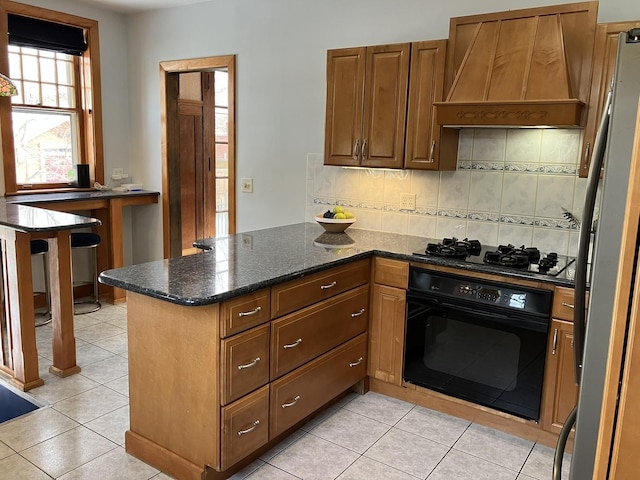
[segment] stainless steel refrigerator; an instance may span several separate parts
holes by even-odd
[[[602,404],[612,320],[624,217],[640,91],[640,29],[635,29],[620,35],[613,84],[596,139],[592,164],[590,169],[585,204],[582,216],[578,258],[576,262],[575,312],[574,325],[574,345],[576,356],[576,369],[580,390],[577,408],[569,416],[558,442],[553,474],[554,480],[561,478],[559,464],[571,426],[575,420],[575,436],[570,478],[574,480],[592,479]],[[588,281],[590,285],[588,311],[585,319],[585,285]],[[602,162],[604,162],[604,173],[598,189]],[[597,218],[597,227],[594,221],[594,210]],[[594,225],[595,235],[590,234]],[[596,240],[591,244],[592,235]]]

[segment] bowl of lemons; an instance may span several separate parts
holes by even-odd
[[[355,216],[349,211],[340,206],[336,206],[323,213],[316,215],[316,221],[329,233],[339,233],[343,232],[356,221]]]

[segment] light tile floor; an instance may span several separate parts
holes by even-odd
[[[235,480],[283,480],[292,479],[315,480],[412,480],[416,479],[441,480],[547,480],[551,478],[553,449],[479,425],[373,392],[362,396],[351,394],[317,416],[278,445],[231,478]],[[0,425],[0,480],[80,479],[121,480],[153,479],[164,480],[170,478],[126,453],[124,449],[124,433],[129,426],[126,315],[126,305],[106,305],[97,312],[75,317],[78,364],[82,367],[82,373],[63,379],[47,373],[51,357],[51,325],[36,328],[41,374],[46,384],[28,392],[46,407]],[[570,455],[564,461],[564,478],[568,478]]]

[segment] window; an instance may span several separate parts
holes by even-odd
[[[229,194],[228,190],[229,182],[229,127],[228,123],[229,117],[228,73],[226,69],[213,71],[215,92],[214,98],[215,118],[214,117],[215,171],[216,213],[216,236],[225,236],[229,234]]]
[[[57,187],[64,186],[74,180],[74,165],[82,162],[81,151],[78,147],[82,116],[76,107],[79,103],[76,98],[78,90],[76,86],[77,64],[73,55],[9,45],[10,77],[18,87],[18,95],[12,98],[12,112],[15,160],[16,183],[23,188],[35,185],[50,184]]]
[[[9,194],[36,190],[43,191],[74,187],[75,164],[89,164],[91,181],[104,182],[101,123],[100,84],[98,76],[94,77],[92,72],[99,71],[97,22],[90,20],[12,2],[2,2],[6,10],[0,16],[0,71],[9,71],[9,76],[18,88],[18,95],[0,103],[0,123],[2,127],[2,151],[4,160],[5,192]]]

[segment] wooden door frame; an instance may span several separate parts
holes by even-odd
[[[229,88],[228,133],[229,183],[228,187],[229,201],[229,233],[235,233],[236,215],[236,193],[235,156],[236,150],[235,127],[235,55],[211,57],[160,62],[161,122],[163,235],[163,258],[178,257],[182,255],[181,236],[181,212],[179,154],[179,127],[178,116],[179,74],[200,71],[212,71],[226,67],[228,74]]]

